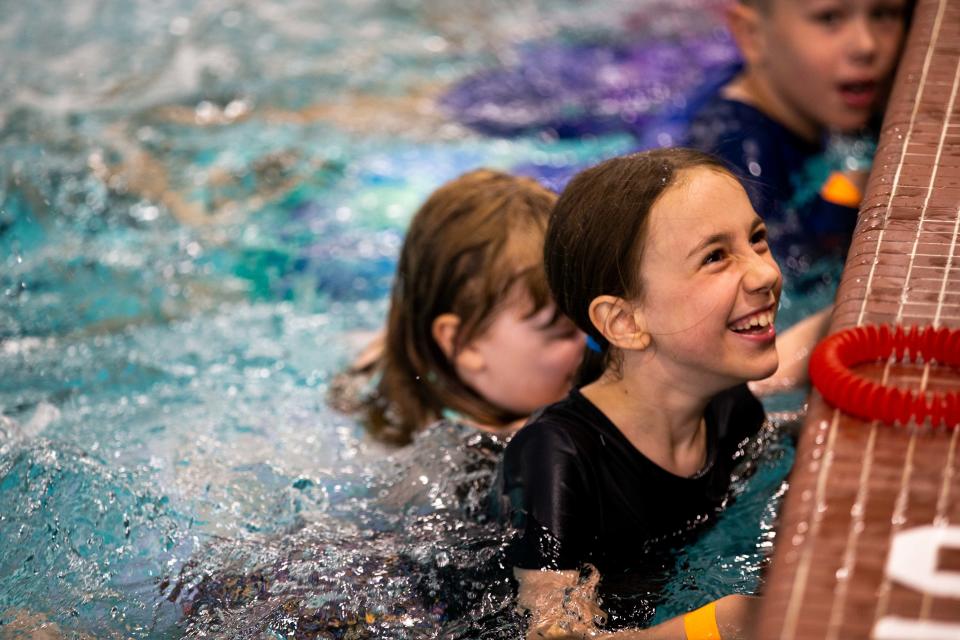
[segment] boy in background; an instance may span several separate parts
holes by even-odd
[[[753,206],[766,222],[771,247],[784,273],[781,322],[792,328],[778,342],[781,366],[773,377],[751,384],[754,394],[767,395],[804,384],[811,347],[827,333],[833,300],[856,222],[857,213],[875,148],[875,136],[898,60],[912,3],[908,0],[735,0],[727,9],[727,24],[743,58],[743,64],[696,103],[684,145],[718,155],[744,178]]]
[[[872,136],[888,94],[904,35],[909,6],[907,0],[738,0],[727,9],[728,24],[744,61],[741,69],[712,95],[693,116],[685,145],[721,156],[754,186],[751,200],[768,225],[772,247],[785,272],[787,290],[807,292],[818,285],[831,298],[850,242],[875,145]]]

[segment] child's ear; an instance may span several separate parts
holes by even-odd
[[[459,316],[452,313],[445,313],[435,317],[431,325],[431,331],[433,338],[443,352],[448,360],[453,358],[455,350],[457,337],[460,327],[461,322]]]
[[[592,301],[589,308],[589,316],[591,321],[610,344],[621,349],[642,351],[651,344],[651,336],[646,330],[642,311],[632,304],[618,297],[609,295],[601,295]]]
[[[434,318],[431,327],[432,336],[446,357],[458,370],[475,371],[482,369],[485,364],[483,357],[471,344],[464,345],[457,349],[457,340],[461,324],[460,317],[452,313],[446,313]]]
[[[758,63],[761,57],[763,49],[763,42],[761,30],[761,16],[757,8],[745,4],[739,1],[734,1],[729,3],[725,11],[726,19],[728,27],[748,68]]]

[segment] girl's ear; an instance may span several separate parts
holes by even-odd
[[[457,350],[457,339],[461,324],[460,317],[452,313],[445,313],[434,318],[431,327],[432,336],[446,357],[458,371],[477,371],[483,368],[485,361],[480,353],[471,344],[463,345]]]
[[[435,317],[431,325],[431,332],[434,339],[449,361],[453,358],[455,350],[457,336],[461,322],[459,316],[452,313],[445,313]]]
[[[645,324],[642,311],[632,304],[618,297],[609,295],[602,295],[594,299],[591,303],[588,311],[590,319],[593,324],[610,344],[620,349],[641,351],[647,348],[651,343],[651,336],[645,329]]]
[[[734,1],[729,3],[725,11],[727,25],[748,68],[759,62],[763,52],[763,35],[761,31],[761,26],[762,17],[757,8],[745,4],[739,1]]]

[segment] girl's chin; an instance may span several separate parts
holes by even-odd
[[[756,379],[764,379],[769,377],[775,374],[779,367],[779,360],[777,359],[766,371],[762,376]]]
[[[756,382],[764,380],[774,375],[779,367],[779,359],[774,359],[771,364],[764,367],[758,367],[751,372],[749,376],[744,378],[743,382]]]

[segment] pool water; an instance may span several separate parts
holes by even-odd
[[[558,188],[576,168],[672,135],[650,123],[734,54],[713,3],[523,1],[369,0],[365,2],[197,0],[55,0],[7,7],[0,33],[0,380],[0,619],[6,625],[33,615],[86,637],[282,637],[323,633],[339,638],[363,628],[374,637],[518,637],[504,571],[497,571],[505,535],[456,506],[456,435],[434,433],[384,463],[391,451],[369,439],[355,421],[328,408],[324,398],[332,378],[381,324],[405,225],[423,198],[440,183],[478,165],[525,172]],[[758,590],[793,452],[790,435],[776,429],[763,437],[747,463],[756,468],[714,530],[680,558],[669,601],[656,611],[658,620],[720,594]],[[198,597],[235,576],[248,596],[200,610]],[[789,299],[779,321],[786,326],[823,300]],[[417,485],[398,507],[389,487]],[[652,61],[666,74],[639,73]]]

